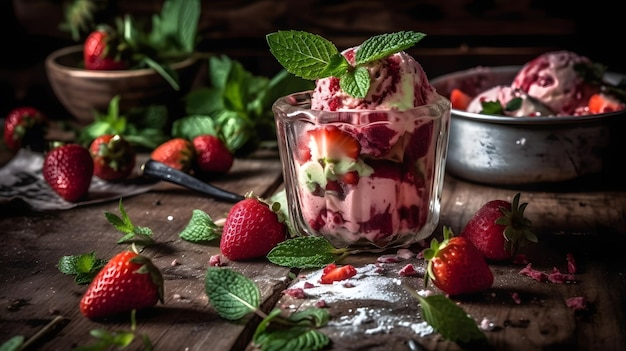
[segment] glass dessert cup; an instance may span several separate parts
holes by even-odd
[[[444,179],[451,109],[449,100],[437,94],[431,104],[404,111],[392,110],[372,110],[330,111],[310,110],[310,91],[297,93],[280,98],[273,105],[290,219],[294,227],[300,234],[326,237],[334,247],[371,248],[375,249],[407,246],[432,235],[439,222],[441,196]]]

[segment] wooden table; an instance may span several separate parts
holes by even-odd
[[[578,267],[574,282],[566,284],[539,282],[519,273],[524,264],[490,264],[496,278],[493,287],[479,296],[453,299],[477,322],[490,321],[494,329],[484,332],[495,350],[619,350],[626,349],[625,325],[626,285],[623,241],[626,234],[626,191],[623,186],[592,180],[586,182],[533,188],[504,188],[472,184],[447,175],[442,199],[440,227],[435,234],[440,236],[442,224],[458,233],[469,218],[486,201],[497,198],[510,200],[519,190],[522,202],[528,202],[527,214],[541,238],[540,244],[525,248],[525,252],[534,269],[550,272],[554,267],[566,272],[566,254],[573,253]],[[17,334],[33,340],[29,349],[48,350],[70,350],[79,345],[91,344],[90,329],[101,328],[111,331],[129,329],[128,321],[93,322],[81,315],[78,308],[80,297],[87,287],[74,284],[73,277],[64,275],[56,267],[59,257],[96,251],[98,257],[109,258],[122,249],[115,241],[121,236],[105,219],[104,212],[118,213],[118,202],[113,201],[59,212],[34,212],[14,204],[0,208],[0,227],[3,243],[0,256],[0,303],[0,343]],[[124,199],[123,204],[134,224],[152,228],[159,245],[147,249],[146,253],[162,271],[165,279],[165,303],[138,315],[137,332],[148,336],[157,350],[253,350],[250,341],[259,319],[251,316],[240,322],[230,322],[220,318],[211,307],[204,291],[204,277],[211,255],[219,253],[218,245],[198,245],[180,239],[179,234],[188,222],[194,209],[202,209],[214,218],[223,217],[232,205],[215,201],[191,190],[163,182],[149,192]],[[414,258],[384,265],[384,274],[375,290],[362,292],[361,298],[323,295],[300,300],[282,293],[291,285],[311,278],[315,271],[300,272],[274,265],[263,259],[247,262],[231,262],[227,265],[255,281],[262,293],[262,307],[266,312],[277,306],[292,311],[312,305],[321,298],[326,299],[332,322],[322,330],[332,339],[332,350],[410,350],[407,341],[413,339],[425,350],[460,350],[459,345],[444,340],[436,333],[425,333],[417,301],[393,283],[399,279],[418,289],[423,286],[423,259]],[[262,154],[246,159],[237,159],[230,175],[214,181],[217,186],[240,193],[251,191],[266,198],[281,188],[282,181],[280,164],[276,154]],[[362,270],[384,254],[394,254],[396,250],[383,253],[353,255],[346,260]],[[580,313],[566,306],[566,298],[582,296],[591,304],[588,311]],[[418,269],[418,276],[401,277],[396,272],[410,262]],[[411,250],[418,252],[421,248],[416,244]]]

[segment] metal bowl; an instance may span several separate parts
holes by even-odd
[[[470,181],[492,185],[523,185],[569,181],[592,175],[615,175],[626,149],[626,143],[619,143],[626,126],[626,115],[625,111],[585,116],[535,117],[518,117],[485,115],[452,109],[452,115],[446,169],[451,174]],[[473,96],[489,88],[500,84],[509,85],[521,66],[500,66],[496,67],[480,67],[448,74],[432,79],[431,83],[441,95],[448,96],[453,88],[458,88]]]

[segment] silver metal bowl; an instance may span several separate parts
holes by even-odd
[[[452,109],[452,115],[446,169],[450,174],[475,182],[493,185],[521,185],[562,182],[592,175],[603,175],[614,176],[617,171],[626,151],[626,143],[620,141],[626,128],[626,115],[624,111],[586,116],[538,117],[518,117],[485,115]],[[509,85],[521,66],[499,66],[495,67],[480,67],[448,74],[432,79],[431,83],[441,95],[449,96],[452,89],[456,87],[473,96],[489,88],[500,84]]]

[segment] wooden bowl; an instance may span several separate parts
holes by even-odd
[[[73,116],[81,124],[88,124],[94,121],[95,111],[105,113],[112,98],[120,95],[120,112],[122,113],[134,107],[158,104],[170,106],[178,102],[190,90],[200,65],[198,59],[193,57],[170,66],[179,76],[180,89],[175,91],[168,82],[154,70],[150,68],[140,69],[102,71],[92,70],[83,69],[83,48],[81,44],[60,49],[52,53],[46,58],[45,65],[48,79],[55,94],[61,103]]]

